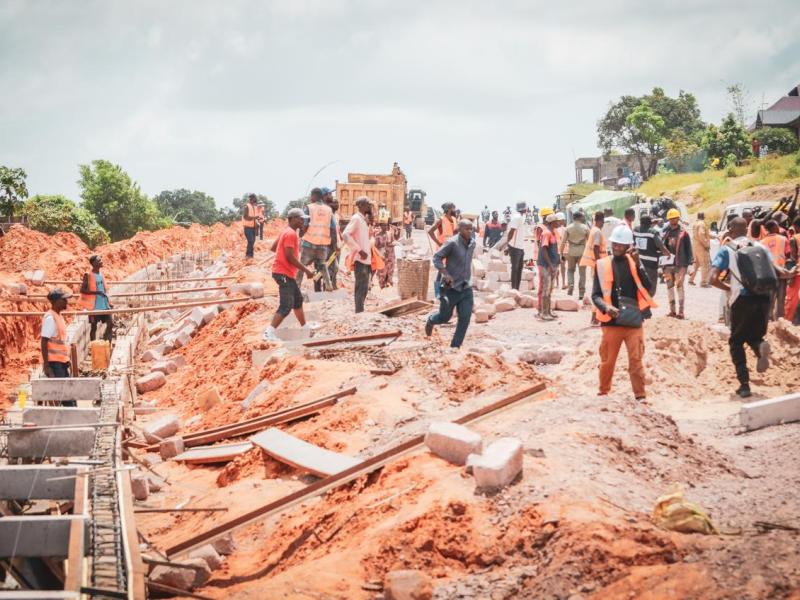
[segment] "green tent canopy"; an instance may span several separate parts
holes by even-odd
[[[578,210],[582,211],[587,217],[587,222],[590,222],[593,214],[598,211],[603,211],[607,208],[611,209],[614,216],[619,218],[623,217],[625,209],[634,205],[637,201],[637,196],[634,192],[626,191],[600,190],[591,193],[582,199],[569,205],[568,208],[570,215],[575,213]]]

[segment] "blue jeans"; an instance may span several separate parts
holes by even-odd
[[[250,258],[254,257],[254,246],[256,239],[256,227],[244,227],[244,234],[247,241],[246,255],[245,256]]]
[[[439,311],[429,316],[428,321],[435,325],[439,325],[449,322],[455,309],[457,313],[457,325],[450,346],[456,348],[460,347],[464,340],[470,321],[474,302],[473,295],[473,291],[471,287],[458,291],[448,287],[443,287],[441,290]]]

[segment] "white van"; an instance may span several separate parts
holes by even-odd
[[[727,206],[724,210],[722,217],[718,226],[718,231],[721,232],[727,231],[729,221],[736,217],[740,217],[745,210],[751,210],[755,212],[760,212],[769,211],[775,205],[775,201],[753,201],[734,204]]]

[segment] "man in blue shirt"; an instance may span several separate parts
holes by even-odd
[[[710,278],[712,285],[727,292],[730,311],[730,330],[729,345],[731,357],[740,386],[736,391],[737,395],[743,398],[751,396],[748,370],[744,345],[750,346],[758,359],[756,369],[760,374],[769,368],[770,346],[765,339],[770,309],[771,295],[756,295],[742,286],[736,256],[737,250],[754,243],[747,236],[747,222],[744,218],[738,217],[730,221],[728,242],[721,246],[712,263]],[[793,272],[781,268],[773,263],[777,275],[784,278],[793,276]],[[720,280],[720,273],[730,271],[730,284]],[[772,260],[772,254],[764,247],[766,255]]]
[[[458,233],[446,240],[438,251],[434,254],[433,263],[441,275],[442,280],[439,311],[429,316],[425,326],[425,335],[430,336],[435,326],[449,322],[455,309],[457,312],[457,325],[450,346],[458,349],[462,344],[470,322],[474,302],[471,280],[471,270],[473,255],[476,244],[473,235],[473,224],[468,220],[461,220],[458,225]]]

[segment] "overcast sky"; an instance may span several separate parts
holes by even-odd
[[[750,90],[754,111],[764,98],[769,105],[800,81],[800,12],[797,1],[675,0],[661,3],[632,1],[404,1],[288,0],[282,1],[0,0],[0,164],[26,169],[30,193],[63,194],[78,200],[78,165],[101,157],[120,164],[149,195],[180,187],[204,191],[224,205],[248,190],[266,194],[280,206],[307,193],[311,176],[322,166],[334,160],[312,183],[331,186],[350,171],[388,173],[394,160],[405,170],[410,187],[423,188],[436,206],[451,199],[464,208],[501,207],[523,200],[542,207],[574,180],[574,158],[597,155],[596,122],[611,101],[624,94],[642,94],[658,84],[673,96],[681,88],[697,95],[705,121],[718,121],[729,109],[725,86],[740,81]]]

